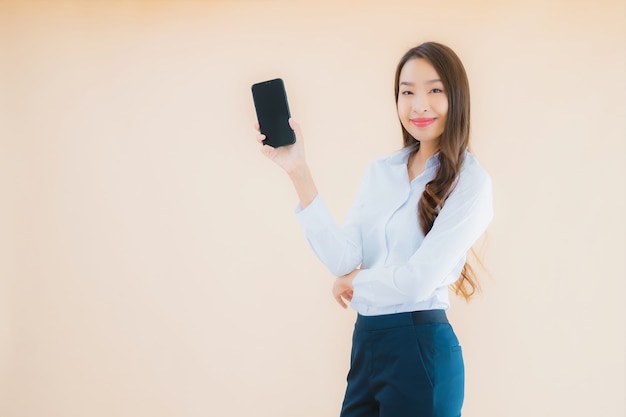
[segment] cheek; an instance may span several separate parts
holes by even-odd
[[[443,116],[447,115],[448,109],[448,101],[446,97],[445,96],[436,102],[436,110],[440,117],[445,117]]]
[[[412,109],[411,105],[409,104],[407,100],[399,100],[397,103],[397,112],[400,117],[408,117]]]
[[[411,129],[410,128],[410,124],[409,120],[410,116],[410,107],[407,111],[407,106],[403,105],[399,102],[397,106],[397,111],[398,117],[402,126],[407,130]]]

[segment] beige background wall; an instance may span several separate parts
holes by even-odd
[[[400,147],[400,136],[392,95],[394,67],[405,49],[425,40],[437,40],[453,46],[467,66],[473,94],[473,149],[493,177],[496,215],[485,242],[484,260],[491,275],[483,277],[484,292],[470,305],[456,299],[449,313],[464,347],[467,371],[465,417],[585,416],[621,417],[625,415],[626,141],[626,11],[625,1],[331,1],[241,1],[204,1],[0,1],[0,415],[4,417],[337,416],[343,394],[354,312],[340,310],[330,295],[332,278],[308,249],[292,213],[297,200],[286,177],[259,154],[251,126],[255,119],[249,88],[253,82],[280,76],[286,81],[293,114],[305,131],[309,159],[320,189],[339,222],[343,219],[363,170],[372,158]]]

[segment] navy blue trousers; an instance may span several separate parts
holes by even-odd
[[[340,417],[460,417],[464,395],[464,366],[461,348],[454,332],[448,321],[444,309],[377,316],[358,316],[354,330],[350,372],[347,379],[348,383]]]

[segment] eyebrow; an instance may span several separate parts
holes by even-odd
[[[405,86],[414,86],[414,83],[405,81],[404,81],[399,84],[401,86],[407,85]],[[426,81],[426,84],[431,84],[439,82],[441,82],[441,80],[439,79],[434,79]]]

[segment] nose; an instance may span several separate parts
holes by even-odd
[[[415,94],[414,97],[412,104],[412,112],[420,114],[426,112],[429,108],[428,98],[427,95],[423,94]]]

